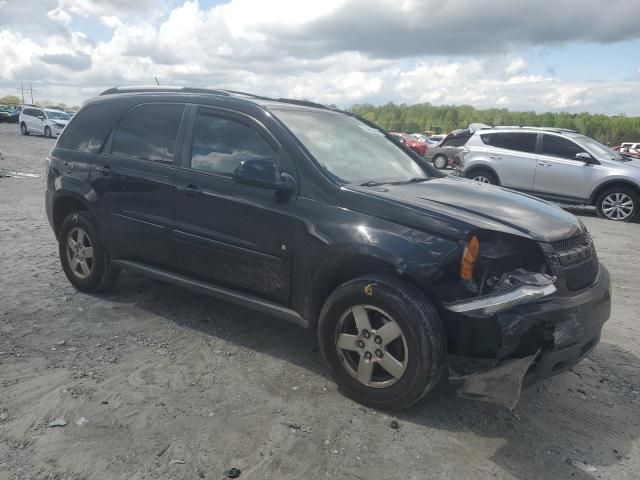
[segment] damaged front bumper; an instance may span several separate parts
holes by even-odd
[[[453,349],[456,354],[450,357],[451,378],[464,382],[459,391],[460,396],[494,402],[513,409],[518,401],[521,389],[543,379],[570,369],[586,356],[599,342],[602,327],[610,315],[611,302],[609,273],[604,266],[599,265],[599,272],[591,286],[573,295],[562,295],[546,285],[523,285],[515,299],[520,302],[512,306],[503,295],[495,295],[492,307],[501,306],[496,310],[487,310],[487,306],[468,302],[448,305],[446,315],[453,319],[457,330],[454,339],[468,339],[454,344]],[[491,353],[481,351],[483,343],[495,347]],[[487,337],[500,336],[498,341]]]

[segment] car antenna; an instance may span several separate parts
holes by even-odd
[[[156,75],[155,77],[154,75],[154,79],[157,85],[160,86],[159,82]]]

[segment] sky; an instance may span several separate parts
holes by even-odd
[[[519,110],[583,112],[640,115],[640,0],[337,0],[0,0],[0,96],[16,93],[20,82],[33,84],[35,99],[76,105],[112,86],[153,84],[156,76],[161,84],[233,89],[274,97],[301,98],[345,107],[357,103],[430,103]]]

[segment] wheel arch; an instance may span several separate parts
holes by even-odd
[[[472,174],[479,171],[484,170],[491,172],[497,180],[497,185],[501,185],[500,177],[495,169],[491,166],[484,164],[475,164],[471,166],[466,170],[465,170],[464,174],[466,178],[471,178]]]
[[[620,186],[632,189],[640,197],[640,186],[632,181],[625,179],[617,178],[619,179],[614,179],[608,180],[597,186],[594,190],[589,199],[589,205],[595,205],[598,199],[605,191],[615,187]]]
[[[80,211],[89,211],[90,209],[89,204],[83,196],[71,191],[64,191],[58,193],[54,199],[52,213],[53,217],[53,228],[56,239],[58,239],[61,225],[66,217],[73,212]]]
[[[366,275],[382,274],[404,280],[424,291],[419,281],[409,273],[401,270],[392,256],[378,253],[356,251],[348,254],[337,255],[322,263],[318,268],[312,278],[310,292],[305,300],[306,317],[309,321],[309,327],[314,328],[317,324],[321,310],[326,300],[337,287],[350,280]]]

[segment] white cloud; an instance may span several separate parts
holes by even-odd
[[[640,36],[635,22],[633,32],[627,26],[627,19],[640,17],[640,2],[614,1],[609,7],[614,23],[602,17],[600,4],[594,1],[550,0],[547,8],[524,0],[488,0],[481,5],[469,1],[464,5],[432,0],[328,0],[313,2],[293,0],[232,0],[228,3],[205,8],[193,0],[163,10],[159,3],[148,0],[23,0],[24,9],[3,9],[0,34],[0,93],[14,93],[17,80],[37,80],[41,96],[74,104],[113,85],[151,83],[156,75],[163,83],[232,88],[273,96],[299,97],[343,105],[359,102],[428,102],[532,110],[589,110],[608,113],[640,114],[640,67],[636,80],[595,82],[566,81],[529,72],[529,65],[513,45],[541,45],[588,39],[603,42]],[[99,42],[88,29],[84,33],[72,30],[76,18],[93,20],[112,36]],[[25,9],[31,13],[32,22],[41,28],[24,29]],[[576,21],[575,8],[580,4],[580,22],[591,22],[591,29],[567,21]],[[461,54],[443,59],[430,53]],[[544,13],[551,7],[554,11],[553,19]]]

